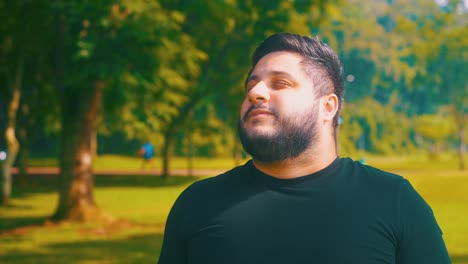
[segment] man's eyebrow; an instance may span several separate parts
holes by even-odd
[[[294,79],[292,75],[286,72],[282,71],[271,71],[267,73],[267,76],[279,76],[286,77],[292,79]],[[260,77],[256,75],[251,75],[246,79],[245,84],[247,85],[249,81],[253,80],[257,80],[261,78]]]
[[[290,74],[288,72],[280,71],[271,71],[269,74],[269,75],[278,76],[286,77],[292,79],[294,79],[294,77]]]

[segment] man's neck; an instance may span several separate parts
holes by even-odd
[[[276,178],[285,179],[290,179],[308,175],[321,170],[328,166],[336,159],[337,155],[335,148],[335,144],[333,142],[332,146],[328,146],[327,148],[309,149],[297,157],[280,161],[270,162],[264,162],[253,159],[253,162],[256,168],[266,174]]]

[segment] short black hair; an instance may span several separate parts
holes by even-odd
[[[276,33],[265,39],[256,49],[252,56],[252,66],[249,73],[249,77],[254,68],[261,58],[270,53],[278,51],[287,51],[297,53],[303,57],[304,69],[318,89],[319,96],[326,95],[332,93],[336,94],[339,103],[338,110],[333,120],[333,124],[336,129],[338,122],[344,96],[344,90],[343,67],[339,58],[335,51],[317,37],[314,38],[290,33]]]

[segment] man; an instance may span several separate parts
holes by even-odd
[[[182,193],[175,203],[168,218],[159,264],[187,264],[274,263],[363,264],[444,264],[450,262],[440,229],[430,208],[404,178],[337,156],[335,135],[344,92],[341,64],[335,52],[316,39],[284,33],[270,36],[253,53],[253,65],[246,81],[246,98],[242,104],[239,125],[239,135],[244,148],[252,157],[251,161],[226,173],[194,183]]]
[[[153,158],[155,154],[154,147],[149,141],[146,141],[139,150],[139,154],[143,159],[141,165],[141,167],[142,169],[149,165],[150,169],[154,164],[153,163]]]

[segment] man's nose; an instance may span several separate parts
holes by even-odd
[[[248,95],[247,95],[249,100],[252,104],[256,104],[268,102],[270,99],[269,89],[268,88],[264,82],[258,82],[253,88],[249,90]]]

